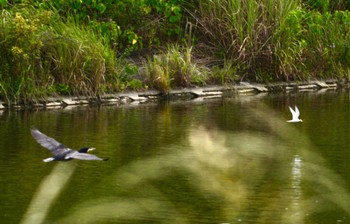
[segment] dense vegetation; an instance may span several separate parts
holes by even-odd
[[[173,87],[214,84],[226,84],[241,80],[265,82],[281,80],[285,81],[332,77],[346,80],[350,73],[350,4],[347,0],[332,1],[328,0],[287,0],[283,1],[265,0],[166,0],[162,1],[156,0],[24,0],[20,1],[0,0],[1,13],[0,28],[0,97],[8,102],[26,102],[58,94],[81,94],[95,96],[105,93],[133,89],[157,88],[166,94]]]

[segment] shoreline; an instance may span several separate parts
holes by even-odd
[[[191,100],[189,99],[203,98],[220,97],[237,95],[252,94],[257,95],[262,93],[277,92],[302,91],[315,91],[323,89],[339,89],[348,87],[348,83],[341,83],[336,80],[314,80],[316,81],[302,82],[292,82],[288,83],[284,82],[280,82],[271,84],[263,84],[244,82],[234,85],[197,87],[179,88],[170,90],[168,94],[162,94],[159,90],[129,91],[112,94],[104,94],[99,97],[77,96],[69,96],[49,97],[44,100],[40,100],[34,103],[26,104],[15,104],[9,105],[2,101],[0,101],[0,110],[4,110],[13,108],[17,109],[34,108],[64,108],[69,106],[111,104],[120,105],[134,103],[132,102],[143,103],[152,102],[164,99],[171,101],[176,99]]]

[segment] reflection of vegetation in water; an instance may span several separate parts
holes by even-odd
[[[272,118],[271,113],[256,113],[257,120],[253,122],[259,126],[261,131],[242,133],[227,133],[216,130],[210,130],[203,127],[194,129],[189,134],[188,145],[181,149],[177,146],[169,146],[174,153],[137,161],[119,169],[110,179],[115,180],[115,193],[108,197],[99,198],[97,197],[78,205],[69,215],[58,221],[61,223],[92,223],[101,222],[105,220],[124,223],[128,222],[157,223],[223,223],[301,223],[316,214],[329,210],[325,205],[332,204],[349,214],[349,193],[345,190],[344,185],[334,172],[326,168],[322,159],[312,151],[312,146],[306,137],[298,131],[299,125],[291,125],[282,120]],[[49,202],[38,204],[38,208],[48,208]],[[50,191],[50,186],[42,188],[37,191]],[[60,183],[60,179],[51,183]],[[38,197],[34,201],[44,194],[38,193]],[[29,218],[31,214],[30,208],[28,214]]]
[[[52,171],[51,174],[46,177],[41,183],[38,189],[36,194],[32,200],[26,213],[23,218],[22,223],[28,224],[35,223],[39,224],[43,223],[50,210],[50,206],[54,203],[57,198],[59,194],[67,183],[75,170],[75,163],[58,163]]]

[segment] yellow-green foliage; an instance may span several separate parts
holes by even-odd
[[[153,58],[148,58],[147,63],[144,64],[146,71],[146,75],[150,82],[151,86],[160,90],[165,93],[169,91],[171,87],[184,87],[194,85],[203,85],[208,77],[209,70],[203,66],[195,64],[192,60],[192,48],[184,48],[184,50],[180,50],[180,47],[176,45],[172,45],[168,47],[167,51],[163,52],[162,54],[153,56]]]
[[[148,58],[147,62],[145,64],[145,71],[149,81],[148,81],[152,87],[157,89],[163,92],[164,93],[168,93],[170,89],[170,80],[169,69],[166,63],[165,65],[164,62],[161,56],[153,56],[153,58]]]
[[[1,89],[0,94],[8,100],[11,98],[26,100],[30,95],[39,95],[40,89],[46,89],[47,86],[44,85],[45,80],[40,67],[40,51],[43,44],[38,35],[43,32],[42,28],[52,19],[52,14],[48,11],[43,10],[41,11],[30,12],[29,10],[20,10],[16,12],[11,12],[3,10],[0,16],[0,46],[2,50],[0,53],[0,58],[2,62],[2,66],[0,68],[0,81]],[[40,81],[40,85],[36,86],[36,80]]]
[[[39,10],[32,8],[21,8],[10,11],[3,10],[0,16],[0,46],[2,50],[0,53],[0,58],[2,65],[0,68],[0,95],[9,101],[25,100],[55,94],[81,94],[94,95],[99,94],[101,90],[108,91],[117,90],[118,82],[113,81],[117,79],[117,72],[115,54],[109,44],[109,40],[107,40],[98,32],[83,26],[79,26],[73,22],[69,22],[63,23],[60,18],[55,15],[50,11],[43,10]],[[104,84],[106,80],[113,82],[113,86]]]

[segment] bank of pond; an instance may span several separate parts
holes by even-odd
[[[98,97],[82,96],[66,96],[50,97],[40,100],[30,100],[26,102],[12,104],[7,102],[0,101],[0,109],[4,110],[12,108],[48,108],[72,106],[81,105],[87,105],[91,104],[95,105],[104,104],[114,104],[118,105],[123,104],[135,104],[153,102],[161,100],[187,100],[213,98],[237,95],[244,95],[248,94],[252,95],[265,94],[271,92],[306,91],[316,91],[334,89],[348,88],[348,83],[343,82],[341,83],[335,80],[328,80],[324,81],[318,80],[307,82],[298,82],[266,84],[267,85],[245,82],[241,82],[237,85],[223,86],[212,86],[202,87],[182,88],[174,89],[165,94],[158,90],[136,91],[128,91],[120,93],[110,94],[104,94]]]

